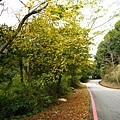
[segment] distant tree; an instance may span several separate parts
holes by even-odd
[[[96,60],[99,67],[100,68],[102,68],[104,65],[104,73],[107,69],[107,67],[108,69],[110,65],[113,69],[116,79],[116,80],[119,85],[119,81],[115,71],[115,66],[119,64],[120,62],[120,46],[119,48],[120,44],[120,21],[119,21],[115,24],[115,28],[107,33],[105,37],[104,36],[104,41],[103,41],[99,44],[98,49],[96,56]]]

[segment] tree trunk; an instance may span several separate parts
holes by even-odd
[[[23,81],[23,66],[22,57],[20,57],[19,61],[20,73],[20,79],[22,83]]]
[[[74,87],[74,81],[72,76],[71,81],[71,87]]]
[[[113,70],[117,84],[120,85],[118,78],[118,76],[115,69],[115,66],[113,57],[113,53],[111,53],[111,58],[112,62]]]
[[[27,71],[28,75],[28,82],[31,83],[31,64],[29,60]]]
[[[57,94],[61,93],[60,92],[60,87],[62,75],[60,74],[58,81],[57,88]]]
[[[75,79],[75,74],[73,73],[71,80],[71,87],[74,87],[76,82]]]

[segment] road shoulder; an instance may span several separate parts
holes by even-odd
[[[102,86],[107,87],[113,89],[120,89],[120,85],[118,85],[115,83],[113,83],[109,82],[101,81],[98,83]]]

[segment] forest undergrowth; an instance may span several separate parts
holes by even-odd
[[[39,113],[40,114],[38,114],[34,116],[29,118],[28,120],[89,120],[90,116],[90,99],[89,94],[86,87],[84,85],[84,87],[76,89],[75,89],[73,93],[68,94],[66,98],[68,100],[65,102],[58,102],[58,104],[49,109]]]

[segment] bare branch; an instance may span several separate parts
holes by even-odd
[[[3,0],[0,0],[0,7],[2,7],[2,10],[0,12],[0,17],[2,14],[6,9],[4,7],[4,2],[1,1]]]
[[[113,19],[115,16],[112,17],[105,22],[93,28],[92,29],[92,30],[100,27],[104,25]]]
[[[41,6],[47,2],[48,1],[45,1],[40,4],[33,7],[33,10],[32,9],[30,10],[35,11]]]
[[[24,6],[26,5],[22,2],[24,1],[19,0]]]

